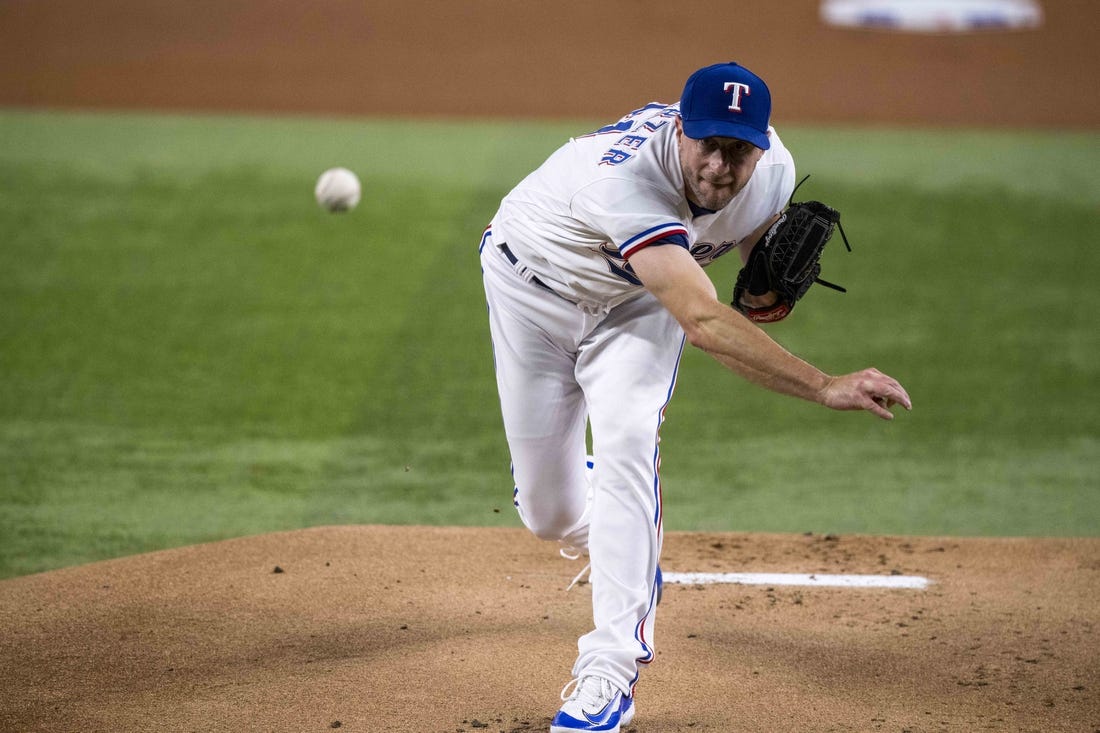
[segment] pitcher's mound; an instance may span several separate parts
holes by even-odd
[[[342,731],[431,733],[545,731],[570,673],[576,638],[590,627],[590,585],[564,590],[580,566],[559,558],[554,547],[518,529],[357,526],[286,532],[155,553],[0,582],[0,731]],[[1014,540],[669,533],[662,562],[665,573],[778,573],[918,576],[931,581],[924,589],[715,584],[667,585],[657,621],[657,659],[640,679],[633,731],[1019,731],[1092,731],[1100,729],[1100,547],[1098,539]]]

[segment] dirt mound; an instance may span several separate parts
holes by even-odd
[[[590,586],[564,589],[578,568],[524,530],[362,526],[310,529],[165,551],[0,582],[0,731],[387,731],[430,732],[546,730],[568,676],[577,638],[590,624]],[[1100,730],[1100,539],[1012,540],[671,533],[661,562],[666,573],[786,572],[922,576],[932,582],[926,590],[736,585],[667,585],[657,621],[657,657],[637,687],[636,731],[1082,731]]]

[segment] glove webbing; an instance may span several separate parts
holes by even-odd
[[[817,283],[839,292],[846,293],[847,289],[841,286],[822,279],[818,276],[813,281]],[[848,240],[838,217],[836,224],[846,248],[848,252],[852,251]],[[811,175],[807,174],[796,184],[788,201],[788,208],[793,202],[794,195],[798,189]],[[810,223],[815,225],[817,217]]]

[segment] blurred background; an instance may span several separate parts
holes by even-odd
[[[1100,535],[1100,422],[1097,418],[1100,194],[1097,6],[1090,0],[1043,0],[1040,21],[1009,29],[991,22],[986,2],[969,29],[933,13],[933,32],[908,32],[885,21],[885,11],[971,7],[972,1],[868,0],[856,26],[826,25],[818,1],[708,3],[475,1],[458,3],[243,0],[149,1],[10,0],[0,3],[0,577],[222,538],[328,524],[449,524],[517,527],[476,254],[477,243],[501,196],[571,135],[586,133],[652,100],[674,102],[688,73],[714,61],[737,60],[768,79],[774,98],[773,121],[808,182],[799,194],[839,208],[854,252],[827,251],[822,274],[850,291],[812,290],[790,319],[769,329],[779,342],[830,372],[877,366],[906,384],[916,408],[889,424],[776,397],[734,378],[689,349],[662,437],[666,529],[945,535]],[[363,181],[363,203],[346,215],[328,215],[313,202],[313,183],[324,169],[349,166]],[[708,269],[721,294],[730,291],[736,267],[723,261]]]
[[[342,115],[569,117],[612,117],[652,99],[674,101],[691,71],[717,60],[737,60],[761,74],[773,89],[777,122],[851,123],[899,122],[962,125],[1095,127],[1100,120],[1095,80],[1100,64],[1093,39],[1100,13],[1092,0],[1042,0],[1039,24],[1012,31],[990,20],[999,4],[1006,24],[1022,0],[871,0],[863,2],[867,29],[826,25],[823,0],[741,0],[719,4],[616,0],[596,4],[573,0],[549,3],[484,0],[444,3],[421,0],[321,0],[304,4],[282,0],[194,0],[183,3],[116,0],[82,3],[71,0],[23,0],[0,4],[0,102],[6,105],[232,111]],[[972,32],[908,33],[881,29],[890,11],[897,17],[957,18],[951,29],[971,18]]]

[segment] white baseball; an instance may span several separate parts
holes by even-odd
[[[355,173],[346,168],[336,167],[324,171],[319,178],[315,187],[315,198],[320,206],[330,212],[345,212],[354,209],[360,200],[361,192],[360,182]]]

